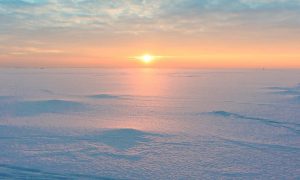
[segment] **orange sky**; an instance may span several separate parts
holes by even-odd
[[[141,67],[145,66],[163,68],[268,68],[300,68],[300,26],[299,22],[300,14],[300,3],[276,0],[268,1],[254,1],[234,0],[232,4],[222,0],[217,3],[202,0],[148,1],[139,2],[133,1],[104,2],[100,1],[65,1],[64,3],[51,0],[20,0],[9,3],[5,1],[0,3],[0,13],[4,18],[0,19],[0,67]],[[146,65],[133,57],[148,54],[161,57]]]

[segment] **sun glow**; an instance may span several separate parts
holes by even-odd
[[[147,54],[143,55],[140,59],[141,60],[145,63],[149,63],[153,61],[154,60],[154,56]]]
[[[136,59],[146,64],[148,64],[152,62],[155,58],[156,57],[149,54],[145,54],[141,56],[134,57],[134,59]]]
[[[131,57],[132,59],[137,60],[146,65],[150,65],[151,64],[155,62],[153,61],[157,61],[160,60],[166,56],[158,56],[149,54],[145,54],[140,56]]]

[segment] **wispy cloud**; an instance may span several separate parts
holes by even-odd
[[[57,49],[44,49],[33,47],[27,47],[25,48],[15,48],[14,51],[10,52],[10,54],[15,55],[36,54],[57,54],[62,53],[62,51]]]
[[[242,28],[244,24],[254,27],[266,27],[282,26],[294,28],[299,28],[300,24],[299,20],[300,14],[300,1],[296,0],[197,0],[167,0],[163,1],[147,0],[67,0],[63,1],[55,0],[0,0],[1,30],[4,31],[8,29],[22,29],[33,30],[47,28],[87,28],[92,29],[94,28],[117,33],[122,32],[138,31],[145,32],[154,30],[159,31],[191,32],[200,33],[204,31],[218,31],[220,27],[232,27]]]

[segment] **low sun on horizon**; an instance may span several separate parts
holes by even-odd
[[[144,63],[149,63],[153,61],[154,57],[151,55],[145,54],[147,55],[142,56],[142,59]]]
[[[134,58],[140,61],[145,64],[149,64],[153,62],[156,58],[157,57],[150,54],[144,54],[144,55],[136,57]]]

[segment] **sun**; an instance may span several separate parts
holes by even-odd
[[[145,63],[149,63],[153,61],[154,60],[154,56],[147,54],[143,55],[140,59]]]
[[[153,63],[155,63],[153,62],[159,60],[163,57],[162,56],[152,55],[147,53],[147,54],[142,55],[138,56],[130,57],[132,59],[137,60],[144,64],[145,65],[149,65]]]

